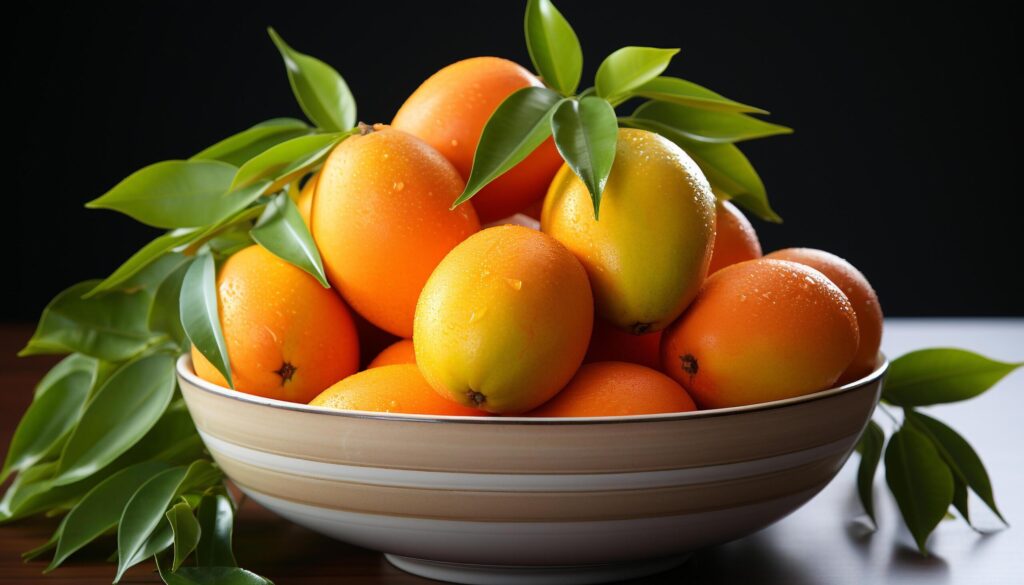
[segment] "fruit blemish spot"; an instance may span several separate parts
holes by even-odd
[[[679,357],[682,369],[692,376],[697,375],[699,368],[697,360],[692,354],[686,354]]]
[[[281,385],[283,386],[287,382],[291,381],[298,368],[289,362],[288,361],[284,361],[278,370],[274,371],[274,373],[281,377]]]

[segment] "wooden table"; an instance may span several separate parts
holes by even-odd
[[[801,585],[818,584],[1000,584],[1024,582],[1024,526],[981,536],[959,521],[943,522],[930,544],[935,554],[928,559],[918,555],[879,474],[876,492],[880,530],[867,535],[855,518],[862,513],[853,488],[856,456],[829,487],[796,513],[758,534],[715,548],[698,551],[689,562],[674,571],[636,583],[752,583]],[[379,554],[340,543],[284,521],[248,501],[242,507],[235,533],[236,553],[242,565],[274,580],[278,584],[393,584],[432,583],[392,568]],[[929,410],[965,435],[986,461],[1002,511],[1012,524],[1024,524],[1024,372],[1017,372],[988,394],[966,403]],[[1007,360],[1024,360],[1024,319],[961,320],[941,319],[913,320],[889,320],[884,348],[889,355],[898,355],[913,348],[942,345],[961,346]],[[47,540],[55,525],[53,520],[32,520],[0,528],[0,583],[44,582],[83,585],[111,583],[114,567],[103,561],[115,547],[112,540],[87,549],[55,572],[41,576],[45,561],[22,564],[19,554]],[[13,355],[30,335],[31,327],[0,325],[0,438],[4,452],[19,417],[29,403],[32,386],[54,360],[45,358],[14,359]],[[129,572],[123,583],[158,583],[159,579],[145,563]],[[997,521],[978,504],[971,513],[984,525],[995,526]]]

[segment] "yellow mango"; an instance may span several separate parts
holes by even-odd
[[[587,349],[593,325],[593,299],[585,270],[563,245],[541,232],[513,224],[484,229],[456,246],[437,266],[423,289],[415,311],[413,342],[416,362],[428,383],[439,393],[465,405],[494,413],[515,414],[525,412],[547,401],[569,382],[581,363]]]
[[[715,198],[706,179],[694,161],[678,146],[655,133],[632,129],[620,129],[614,163],[602,196],[599,221],[595,217],[588,189],[567,165],[562,167],[550,186],[542,211],[541,229],[568,247],[582,263],[590,279],[598,314],[617,327],[640,334],[663,329],[679,316],[695,297],[707,273],[713,247],[715,228]]]

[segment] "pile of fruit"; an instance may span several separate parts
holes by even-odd
[[[515,62],[484,56],[446,66],[420,86],[387,125],[363,126],[332,149],[321,166],[305,176],[296,203],[322,259],[329,290],[313,276],[254,244],[229,257],[218,273],[217,296],[232,385],[241,392],[334,408],[432,415],[610,416],[674,412],[750,404],[808,394],[865,376],[875,368],[883,319],[875,294],[863,275],[842,259],[820,250],[784,249],[764,257],[752,225],[733,203],[718,199],[701,169],[681,147],[658,133],[636,128],[615,129],[613,162],[598,200],[550,138],[459,206],[484,129],[502,103],[524,88],[543,87],[541,80]],[[228,378],[194,345],[192,353],[198,376],[225,386]],[[397,338],[359,373],[360,353],[374,353],[388,334]]]

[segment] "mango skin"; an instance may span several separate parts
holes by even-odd
[[[499,414],[516,414],[526,412],[550,399],[569,382],[582,362],[588,346],[593,324],[593,301],[587,275],[572,253],[552,238],[536,230],[514,225],[488,228],[462,241],[441,261],[425,285],[416,308],[413,339],[416,362],[428,383],[440,393],[464,405]]]
[[[590,195],[584,184],[565,164],[551,183],[542,211],[541,229],[568,247],[582,263],[590,278],[598,314],[613,325],[638,334],[661,330],[678,317],[696,296],[708,271],[715,235],[715,198],[706,179],[694,161],[678,146],[655,133],[632,129],[620,129],[614,163],[602,197],[599,220],[595,219]]]

